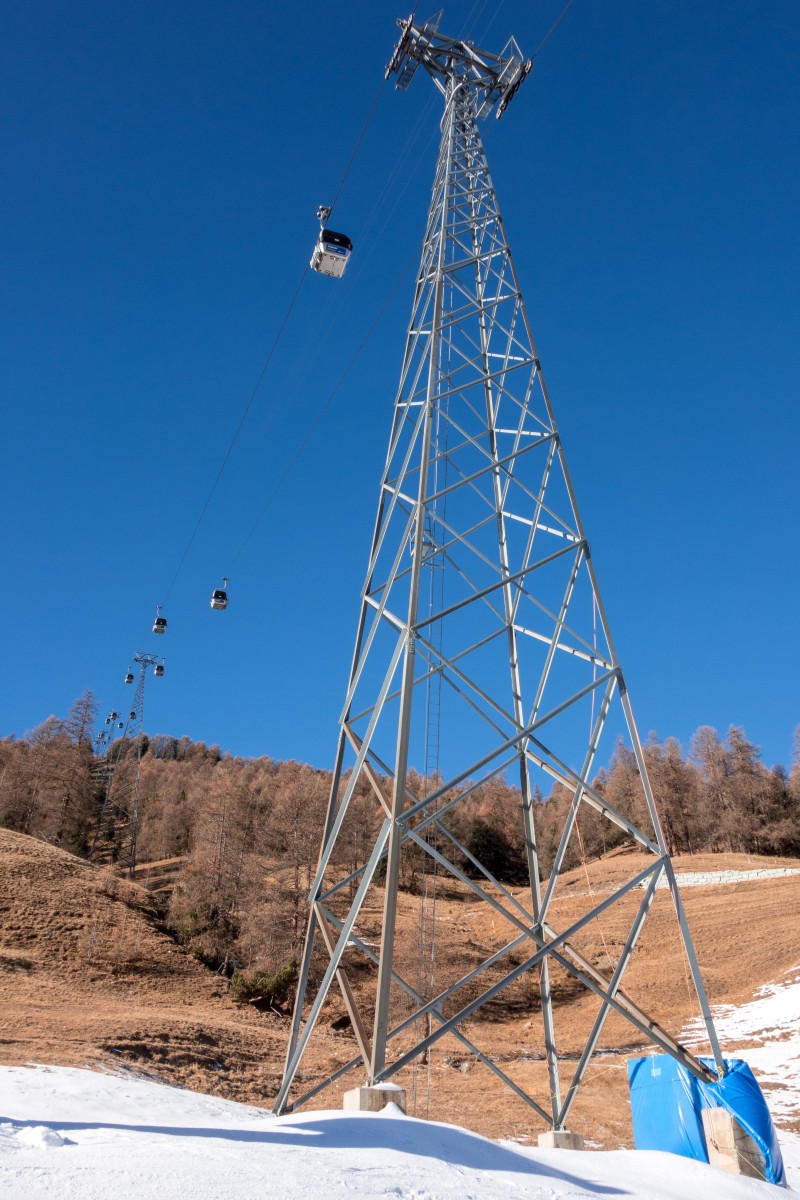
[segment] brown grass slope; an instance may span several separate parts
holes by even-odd
[[[132,1063],[178,1085],[258,1102],[274,1088],[285,1037],[280,1022],[231,1003],[225,982],[197,962],[160,929],[155,908],[145,889],[32,838],[0,829],[0,1047],[0,1061],[7,1063],[41,1062],[75,1065]]]
[[[0,829],[0,1062],[111,1066],[126,1063],[173,1084],[269,1106],[281,1077],[288,1019],[232,1002],[225,982],[200,964],[163,932],[149,892],[40,841]],[[800,876],[685,889],[684,902],[712,1003],[746,1001],[761,984],[774,981],[800,962]],[[494,1137],[531,1137],[541,1127],[534,1115],[451,1037],[436,1044],[428,1063],[407,1069],[400,1078],[419,1114],[452,1121]],[[624,984],[629,994],[674,1033],[695,1014],[668,894],[659,892]],[[525,1089],[546,1104],[547,1083],[536,1004],[529,976],[524,978],[466,1024],[467,1035]],[[606,1148],[631,1142],[624,1058],[645,1049],[637,1031],[620,1017],[609,1018],[570,1125]],[[436,973],[439,986],[510,939],[502,920],[454,884],[439,892],[436,907]],[[599,860],[566,876],[553,910],[553,923],[564,929],[593,899],[608,893],[639,870],[639,857],[631,853]],[[568,1081],[598,1003],[556,969],[553,976],[563,1084]],[[353,1055],[342,1001],[332,992],[300,1081],[301,1089],[312,1086]],[[600,969],[608,968],[623,940],[640,897],[629,897],[575,939],[576,947]],[[798,861],[739,855],[706,855],[675,860],[678,871],[798,867]],[[400,898],[398,957],[414,980],[420,899],[405,893]],[[370,900],[358,925],[361,936],[373,942],[380,931],[380,892]],[[316,1098],[314,1107],[335,1106],[344,1088],[362,1081],[358,1070]],[[358,998],[369,1016],[363,974],[354,977]]]

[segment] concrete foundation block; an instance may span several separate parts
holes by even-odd
[[[377,1112],[384,1108],[387,1104],[394,1103],[405,1113],[407,1109],[406,1090],[397,1085],[391,1084],[357,1087],[344,1093],[343,1102],[344,1111]]]
[[[765,1176],[765,1161],[757,1145],[730,1113],[725,1108],[712,1108],[701,1111],[710,1164],[723,1170],[749,1177],[763,1180]]]
[[[544,1149],[553,1149],[584,1150],[584,1140],[582,1134],[563,1130],[551,1130],[538,1134],[538,1147]]]

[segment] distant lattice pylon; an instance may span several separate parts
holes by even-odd
[[[104,762],[97,779],[104,786],[104,798],[94,845],[103,834],[107,819],[123,820],[118,860],[133,875],[136,864],[140,809],[140,792],[141,760],[143,749],[143,724],[146,676],[148,667],[163,673],[162,659],[143,651],[134,655],[133,660],[139,668],[139,675],[134,688],[132,705],[125,717],[122,737],[115,743],[113,739],[113,722],[107,745],[103,745]]]

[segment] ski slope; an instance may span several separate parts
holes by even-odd
[[[376,1115],[314,1112],[276,1118],[261,1110],[174,1088],[129,1075],[115,1076],[72,1068],[0,1067],[0,1195],[6,1200],[215,1200],[306,1200],[390,1198],[405,1200],[550,1200],[560,1197],[624,1197],[628,1200],[753,1200],[786,1194],[771,1185],[730,1175],[693,1161],[658,1152],[546,1152],[491,1141],[454,1126],[409,1118],[393,1105]]]

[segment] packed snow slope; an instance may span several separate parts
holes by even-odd
[[[719,1200],[753,1200],[786,1194],[780,1188],[726,1174],[701,1163],[662,1153],[629,1151],[595,1152],[539,1151],[491,1141],[455,1126],[406,1117],[394,1104],[376,1115],[321,1111],[275,1118],[261,1110],[128,1076],[111,1076],[73,1068],[0,1068],[0,1194],[7,1200],[178,1200],[271,1200],[392,1197],[396,1200],[553,1200],[558,1197],[624,1197],[628,1200],[690,1200],[702,1196]]]

